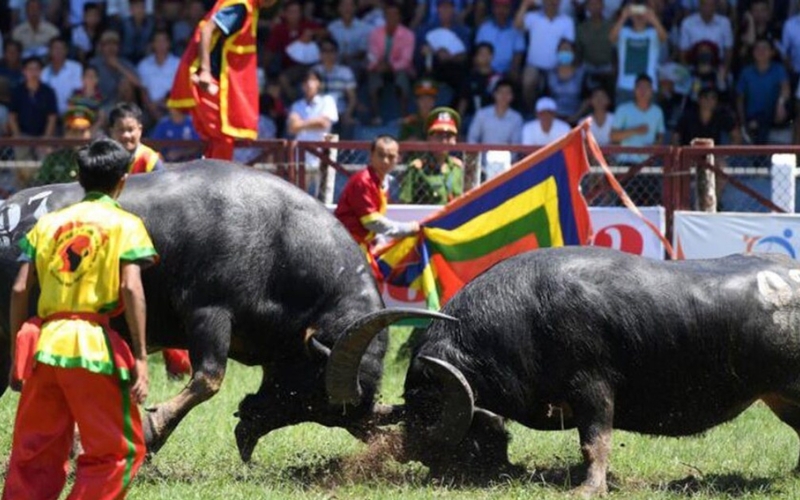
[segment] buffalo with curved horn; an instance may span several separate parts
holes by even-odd
[[[154,406],[144,417],[148,452],[156,452],[190,410],[216,394],[223,380],[228,358],[263,369],[262,383],[257,393],[246,396],[240,405],[236,437],[241,457],[248,461],[259,438],[274,429],[307,421],[343,427],[363,440],[376,430],[377,424],[391,417],[391,408],[375,404],[387,339],[384,327],[402,317],[438,317],[419,310],[387,311],[363,254],[347,232],[321,204],[297,188],[273,176],[227,162],[201,160],[164,171],[130,177],[119,201],[123,207],[142,218],[162,259],[160,264],[142,273],[147,300],[148,347],[151,351],[166,347],[188,348],[194,372],[190,381],[174,398]],[[0,205],[0,396],[6,388],[9,370],[8,317],[9,293],[19,265],[17,242],[42,215],[80,200],[84,193],[76,183],[38,187],[19,192]],[[358,355],[357,378],[343,382],[358,384],[344,404],[331,404],[324,380],[329,359],[349,358]],[[377,337],[365,345],[336,344],[342,336],[361,338],[362,329]],[[127,336],[125,321],[114,321],[114,327]]]
[[[497,473],[510,468],[504,418],[541,431],[577,428],[587,474],[578,492],[587,496],[607,492],[606,478],[613,428],[654,435],[683,436],[698,433],[734,418],[760,398],[783,421],[800,433],[800,262],[778,255],[731,256],[713,260],[660,262],[605,249],[571,248],[538,250],[503,261],[473,280],[448,302],[441,312],[459,319],[459,323],[434,322],[414,350],[405,385],[403,460],[420,460],[435,474]]]

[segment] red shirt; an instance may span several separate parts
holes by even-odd
[[[375,235],[363,225],[381,216],[385,215],[387,206],[387,195],[377,174],[373,167],[369,166],[350,177],[342,193],[337,207],[334,214],[347,229],[359,244],[369,244]]]

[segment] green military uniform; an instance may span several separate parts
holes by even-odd
[[[47,155],[44,159],[32,182],[34,186],[58,183],[65,183],[77,181],[78,166],[77,163],[77,151],[72,148],[65,148],[53,152]]]
[[[411,162],[403,178],[399,196],[400,200],[407,203],[428,204],[445,204],[463,194],[463,167],[457,158],[449,155],[444,158],[428,151]],[[441,134],[445,134],[444,140],[454,141],[460,124],[460,116],[455,110],[445,107],[440,107],[431,111],[425,121],[427,134],[430,140]]]
[[[448,156],[445,164],[440,167],[435,157],[428,152],[417,160],[423,164],[420,168],[412,166],[408,168],[401,184],[399,199],[405,203],[426,204],[438,204],[442,205],[463,194],[463,169],[452,156]]]
[[[427,116],[417,113],[405,116],[401,121],[399,133],[399,140],[414,140],[423,141],[427,136]],[[428,105],[432,107],[438,94],[438,86],[435,81],[425,78],[420,80],[415,84],[414,93],[418,102],[418,107],[422,107],[419,103],[420,99],[430,98],[434,99]]]

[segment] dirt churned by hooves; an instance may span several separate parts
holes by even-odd
[[[298,467],[292,467],[290,473],[293,479],[301,482],[308,486],[331,488],[347,485],[374,482],[387,483],[399,485],[408,484],[416,474],[396,461],[402,446],[402,437],[400,432],[384,432],[370,440],[364,450],[348,456],[337,457]]]

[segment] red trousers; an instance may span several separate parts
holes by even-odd
[[[2,500],[23,499],[57,499],[65,484],[75,425],[77,424],[84,451],[78,458],[74,485],[68,499],[102,500],[123,498],[145,456],[145,446],[140,417],[137,407],[130,398],[129,385],[112,376],[93,373],[81,368],[61,368],[39,363],[23,386],[15,423],[12,450]]]
[[[220,101],[220,92],[218,91],[214,94],[200,90],[197,84],[192,85],[196,106],[191,111],[193,124],[198,134],[206,143],[203,157],[226,160],[232,160],[234,149],[234,138],[223,133],[222,128]]]

